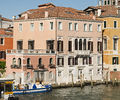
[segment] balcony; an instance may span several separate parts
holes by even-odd
[[[53,64],[49,64],[50,69],[51,68],[55,68],[55,65]]]
[[[90,55],[90,50],[76,50],[74,51],[76,55]]]
[[[33,69],[33,65],[27,64],[26,67],[28,69]]]
[[[21,65],[17,65],[13,64],[15,65],[11,65],[12,70],[13,68],[16,69],[20,69],[21,67]]]
[[[36,49],[32,50],[26,49],[20,50],[12,49],[10,50],[6,50],[6,53],[9,54],[47,54],[45,53],[50,54],[55,54],[55,50],[51,50],[41,49]]]
[[[40,69],[44,69],[44,65],[43,64],[39,64],[38,67]]]

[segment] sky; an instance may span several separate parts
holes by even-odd
[[[97,0],[0,0],[0,13],[2,16],[7,18],[12,19],[12,16],[18,16],[18,14],[19,14],[30,9],[35,9],[39,6],[38,5],[51,2],[52,3],[57,6],[71,7],[77,9],[82,10],[89,6],[96,6],[97,4]]]

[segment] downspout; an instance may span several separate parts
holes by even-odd
[[[102,80],[103,78],[103,68],[104,70],[103,65],[103,60],[104,62],[103,53],[103,36],[104,28],[102,31]]]

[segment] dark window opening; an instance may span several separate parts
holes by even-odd
[[[17,48],[18,50],[22,50],[23,48],[23,41],[17,41]]]
[[[28,49],[33,50],[34,48],[34,41],[28,41]]]

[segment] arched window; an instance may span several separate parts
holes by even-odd
[[[75,39],[75,50],[78,50],[78,41],[79,40]]]
[[[30,65],[31,63],[31,59],[29,58],[27,58],[27,65]]]
[[[18,58],[18,66],[21,67],[21,58]]]
[[[38,62],[40,66],[42,63],[42,58],[41,59],[40,57]]]
[[[50,58],[49,63],[52,64],[53,64],[53,58]]]
[[[16,65],[16,60],[17,59],[13,58],[12,63],[14,65]]]
[[[110,0],[108,0],[108,6],[110,4]]]
[[[108,2],[104,1],[104,5],[106,5],[106,3]]]

